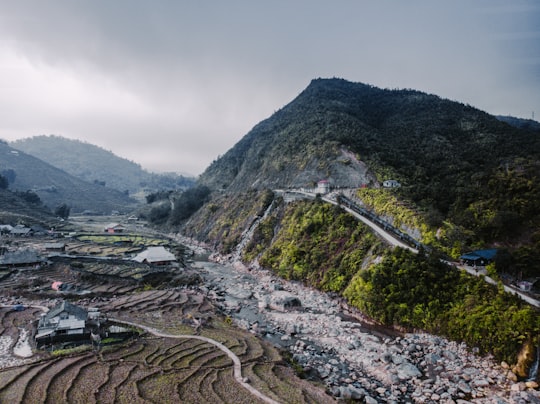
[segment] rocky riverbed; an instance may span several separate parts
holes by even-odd
[[[322,381],[330,394],[340,399],[355,399],[370,403],[467,403],[540,403],[540,393],[537,382],[518,381],[505,363],[498,364],[490,357],[481,357],[468,347],[437,336],[422,333],[414,334],[403,334],[376,326],[348,307],[340,298],[308,288],[299,283],[285,281],[260,268],[247,268],[239,263],[232,264],[215,255],[209,262],[199,261],[195,263],[205,281],[201,288],[223,312],[231,317],[237,325],[261,336],[288,351],[307,377]]]

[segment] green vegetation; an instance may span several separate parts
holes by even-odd
[[[194,183],[194,179],[170,173],[166,174],[154,174],[143,170],[139,164],[117,156],[111,152],[94,145],[78,140],[69,139],[53,135],[48,136],[43,135],[19,140],[12,143],[15,148],[38,158],[76,177],[97,185],[113,188],[127,195],[135,195],[163,189],[173,190],[190,188]]]
[[[69,356],[89,351],[92,349],[91,345],[87,344],[83,344],[69,348],[60,349],[56,349],[51,352],[51,355],[54,357],[65,356]]]
[[[298,202],[287,206],[282,220],[280,224],[280,229],[273,242],[261,255],[260,262],[263,266],[271,269],[286,279],[302,280],[306,283],[326,291],[342,292],[355,274],[369,257],[380,252],[382,247],[377,239],[368,228],[338,207],[316,200],[311,202]],[[251,245],[251,249],[260,250],[261,246]],[[266,221],[271,224],[274,219],[271,218]]]
[[[8,179],[4,176],[0,174],[0,189],[7,189],[9,185],[9,183]]]
[[[174,202],[174,207],[171,212],[169,223],[174,226],[179,224],[191,216],[195,212],[209,199],[210,193],[210,189],[202,184],[182,192]]]
[[[260,222],[243,252],[243,259],[248,262],[257,259],[261,265],[286,279],[298,280],[322,290],[338,293],[346,298],[349,303],[383,324],[403,327],[410,330],[421,329],[478,347],[484,352],[491,352],[498,358],[514,363],[519,350],[526,341],[535,341],[540,333],[540,315],[518,298],[444,263],[435,252],[414,254],[407,250],[400,249],[388,250],[369,229],[339,207],[324,202],[319,199],[298,201],[285,204],[279,197],[274,203],[271,213]],[[188,235],[198,237],[217,247],[221,253],[229,253],[239,242],[242,232],[270,205],[272,193],[251,191],[246,193],[222,195],[208,203],[189,220]],[[374,206],[385,206],[384,214],[395,217],[394,224],[421,228],[437,242],[451,234],[451,225],[440,226],[445,230],[435,233],[408,204],[399,203],[393,190],[362,190],[362,195]],[[513,267],[514,257],[502,248],[494,266],[505,271]]]
[[[157,246],[170,244],[168,239],[156,237],[150,237],[137,234],[86,234],[77,236],[78,241],[91,241],[91,243],[109,245],[127,243],[134,246],[144,245],[145,246]]]
[[[414,254],[407,250],[398,249],[385,253],[382,261],[357,274],[343,293],[350,303],[382,323],[389,325],[400,325],[410,329],[418,328],[478,347],[484,352],[492,352],[496,358],[506,360],[513,363],[523,343],[527,340],[539,339],[540,327],[540,316],[528,305],[516,297],[488,284],[481,278],[472,277],[442,262],[435,255]]]
[[[69,217],[70,211],[70,207],[66,204],[62,204],[58,206],[57,206],[54,212],[56,216],[60,217],[61,218],[66,219]]]

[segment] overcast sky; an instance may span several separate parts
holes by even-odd
[[[540,116],[540,0],[409,0],[339,0],[208,1],[160,0],[79,0],[18,1],[0,0],[0,138],[8,141],[44,134],[54,134],[92,143],[138,163],[147,170],[200,174],[211,162],[241,139],[252,127],[295,98],[315,77],[339,77],[384,88],[412,88],[469,104],[491,113],[528,118]]]

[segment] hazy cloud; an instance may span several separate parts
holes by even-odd
[[[506,114],[530,118],[532,111],[540,112],[540,5],[534,0],[513,1],[495,0],[437,2],[422,0],[408,2],[343,0],[339,2],[305,0],[264,2],[244,1],[211,2],[119,0],[111,1],[41,1],[5,2],[0,11],[0,137],[9,140],[41,134],[57,134],[94,143],[153,170],[180,171],[198,174],[219,155],[224,153],[256,124],[293,99],[313,78],[334,76],[388,88],[413,88],[470,104],[494,114]]]

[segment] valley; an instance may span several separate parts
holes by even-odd
[[[258,124],[224,154],[215,159],[197,179],[175,174],[155,174],[96,146],[55,136],[40,136],[14,143],[0,142],[0,402],[240,402],[323,403],[327,402],[489,404],[539,402],[540,320],[538,309],[540,288],[540,148],[538,127],[494,116],[464,104],[414,90],[389,90],[337,78],[313,80],[295,99]]]
[[[185,402],[256,402],[256,398],[247,390],[238,387],[230,360],[224,353],[201,340],[184,337],[190,335],[209,338],[224,345],[238,356],[244,379],[265,397],[278,402],[331,402],[335,400],[356,400],[366,402],[449,402],[454,399],[484,402],[498,398],[513,401],[525,394],[533,401],[539,393],[529,389],[524,381],[518,382],[509,369],[494,362],[492,358],[479,356],[466,346],[424,333],[408,334],[379,326],[347,304],[338,296],[320,292],[296,282],[286,281],[261,268],[249,267],[214,253],[203,245],[177,235],[163,235],[140,224],[127,225],[128,232],[121,236],[154,244],[160,242],[183,252],[178,261],[187,263],[184,268],[152,269],[123,264],[119,257],[134,253],[134,248],[104,242],[103,227],[119,217],[78,217],[73,220],[87,241],[66,239],[66,250],[77,255],[49,258],[52,263],[44,268],[18,268],[0,282],[3,341],[0,398],[23,401],[33,397],[36,402],[71,402],[84,399],[90,402],[145,402],[175,400]],[[121,323],[128,323],[137,329],[137,337],[95,350],[83,346],[72,350],[36,350],[32,339],[40,309],[33,306],[50,308],[63,299],[86,308],[95,308]],[[25,341],[32,349],[32,356],[24,358],[15,352],[16,341]],[[21,246],[36,246],[45,241],[34,238],[11,240]],[[63,291],[54,290],[51,286],[55,280],[74,286]],[[161,272],[183,272],[182,277],[161,276]],[[23,305],[27,310],[13,311],[15,305]],[[145,271],[153,272],[153,277],[146,277]]]
[[[196,269],[172,267],[162,268],[142,264],[137,272],[133,270],[134,264],[117,259],[105,259],[101,254],[111,255],[111,247],[104,248],[103,243],[85,242],[88,259],[80,261],[84,253],[79,241],[66,240],[66,245],[78,245],[77,259],[49,256],[50,264],[39,268],[34,266],[14,268],[0,282],[1,296],[0,303],[2,350],[0,376],[0,401],[13,400],[17,402],[126,402],[250,402],[285,402],[292,398],[296,402],[333,402],[323,389],[297,377],[276,348],[251,334],[232,325],[200,289]],[[48,310],[65,300],[91,311],[97,310],[119,324],[129,324],[138,331],[136,336],[122,342],[104,344],[97,350],[88,343],[38,349],[33,339],[36,334],[35,323],[44,309]],[[10,244],[24,248],[48,241],[38,238],[10,240]],[[231,360],[216,344],[233,353],[241,366],[243,378],[239,381]],[[31,354],[22,358],[15,347],[21,344],[27,346]],[[84,233],[97,229],[96,219],[92,218]],[[54,290],[53,282],[69,284],[70,288]],[[162,276],[167,272],[183,272],[179,277]],[[157,235],[139,234],[141,238],[156,240]],[[249,380],[248,388],[261,393],[255,394],[240,386]],[[160,236],[162,242],[169,239],[165,236]],[[115,254],[123,254],[122,247]]]

